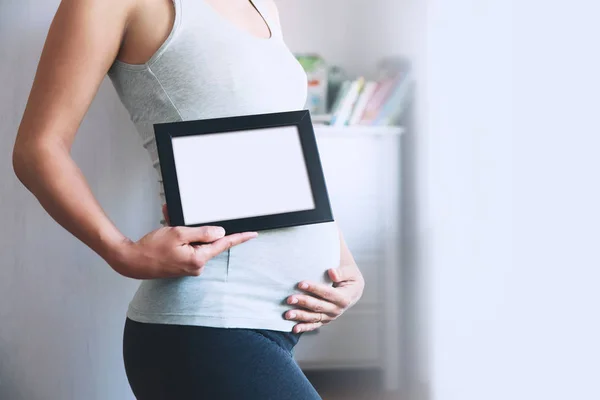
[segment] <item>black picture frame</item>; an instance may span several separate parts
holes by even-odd
[[[154,130],[170,224],[172,226],[222,226],[227,234],[280,228],[329,222],[334,220],[310,113],[307,109],[306,110],[261,114],[154,124]],[[185,224],[172,140],[178,137],[280,127],[295,126],[298,132],[315,207],[314,209],[230,220],[215,221],[197,224]]]

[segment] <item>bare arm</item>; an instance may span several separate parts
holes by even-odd
[[[18,133],[13,154],[13,164],[16,175],[25,186],[34,194],[45,209],[57,222],[108,261],[126,239],[109,220],[97,202],[80,170],[70,156],[71,147],[79,126],[107,71],[117,54],[133,4],[132,0],[63,0],[51,25],[24,115]]]
[[[115,270],[123,275],[140,279],[189,275],[199,275],[208,259],[232,246],[255,237],[254,233],[223,236],[222,230],[209,227],[201,228],[162,228],[147,235],[135,244],[124,236],[108,218],[93,195],[82,173],[69,154],[77,131],[105,75],[116,57],[136,5],[136,0],[63,0],[52,23],[17,137],[13,153],[13,165],[17,177],[36,197],[47,212],[61,225],[107,261]],[[205,242],[211,245],[191,246],[193,242]]]

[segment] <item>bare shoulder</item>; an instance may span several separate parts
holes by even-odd
[[[51,23],[39,62],[30,94],[17,137],[16,148],[27,148],[31,140],[57,140],[63,143],[72,143],[75,133],[107,71],[113,62],[120,47],[127,24],[138,0],[62,0]]]
[[[82,37],[87,35],[104,34],[108,32],[113,36],[121,37],[125,30],[130,19],[135,13],[138,1],[136,0],[61,0],[49,32],[49,39],[51,40],[70,30],[78,37]]]
[[[108,14],[119,15],[127,15],[134,11],[140,1],[136,0],[65,0],[61,0],[59,6],[58,13],[63,12],[74,11],[81,12],[86,10],[103,11]]]
[[[140,2],[139,0],[61,0],[53,22],[54,22],[50,34],[53,34],[77,25],[81,25],[87,29],[83,34],[92,31],[99,31],[102,27],[113,30],[118,29],[117,33],[122,34],[131,18],[136,12]]]

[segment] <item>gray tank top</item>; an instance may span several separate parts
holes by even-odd
[[[303,108],[306,100],[307,76],[285,44],[276,20],[259,0],[253,3],[272,31],[269,39],[258,38],[232,23],[202,0],[174,0],[176,15],[173,29],[165,42],[146,64],[136,65],[115,61],[108,74],[122,102],[129,112],[160,179],[160,171],[153,130],[154,123],[298,110]],[[340,242],[335,222],[259,232],[258,237],[216,257],[207,263],[202,276],[142,281],[128,308],[128,318],[141,322],[193,325],[230,328],[245,328],[290,331],[296,323],[284,320],[283,315],[289,308],[283,300],[297,291],[296,285],[301,279],[327,283],[326,269],[339,266]],[[161,182],[161,197],[164,202]]]

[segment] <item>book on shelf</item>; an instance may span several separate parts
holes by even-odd
[[[412,85],[412,78],[410,74],[408,74],[397,82],[389,98],[381,108],[372,124],[375,125],[392,125],[398,123],[406,106]]]
[[[361,77],[351,82],[348,88],[345,92],[332,116],[331,125],[336,126],[342,126],[347,125],[363,87],[365,82],[365,78]]]
[[[365,84],[359,96],[351,116],[348,122],[348,125],[357,125],[362,119],[366,109],[368,103],[378,86],[378,83],[374,81],[369,81],[365,83]]]
[[[332,105],[330,112],[331,117],[328,122],[330,123],[333,121],[334,117],[338,115],[340,106],[343,100],[351,86],[352,82],[346,79],[341,85],[338,91],[338,93]]]
[[[378,83],[377,90],[373,93],[366,106],[363,114],[360,120],[359,119],[359,124],[364,125],[370,125],[375,119],[380,109],[385,102],[388,98],[395,85],[395,80],[390,78],[382,80]]]
[[[407,66],[399,64],[403,67],[390,68],[388,64],[379,75],[379,79],[375,81],[367,81],[363,76],[353,80],[348,80],[343,83],[331,108],[329,124],[335,126],[357,125],[370,126],[382,126],[398,124],[409,100],[412,87],[412,76]]]

